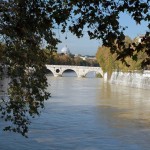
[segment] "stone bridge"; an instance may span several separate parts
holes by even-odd
[[[51,71],[55,77],[62,76],[63,72],[67,70],[71,70],[75,72],[77,75],[77,77],[85,77],[87,73],[91,72],[95,72],[97,74],[101,74],[101,76],[103,76],[103,72],[101,68],[102,67],[96,67],[82,66],[78,66],[62,65],[46,65],[47,69]]]

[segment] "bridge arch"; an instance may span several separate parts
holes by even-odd
[[[92,75],[93,72],[93,75],[97,73],[96,71],[88,71],[85,73],[85,77],[89,77],[90,73]]]
[[[55,70],[55,67],[51,67],[51,65],[46,65],[47,70],[48,70],[54,75],[52,76],[57,76],[55,75],[58,71],[59,72],[56,68]]]
[[[68,71],[70,71],[74,72],[77,77],[78,75],[78,74],[76,70],[74,69],[69,68],[68,70],[67,68],[63,70],[62,73],[62,77],[64,73]]]
[[[54,72],[49,69],[46,69],[45,73],[46,71],[46,74],[52,74],[54,77]]]

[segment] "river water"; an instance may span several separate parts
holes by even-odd
[[[25,138],[15,133],[3,132],[1,128],[6,123],[0,120],[0,150],[150,150],[150,94],[149,90],[136,89],[132,88],[107,84],[103,82],[103,79],[90,77],[86,78],[68,77],[57,77],[47,76],[49,84],[48,90],[52,96],[49,100],[45,102],[45,108],[42,112],[41,116],[33,119],[28,136],[30,138]]]

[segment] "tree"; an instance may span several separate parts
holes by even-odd
[[[123,61],[117,60],[116,61],[117,55],[118,54],[114,53],[112,55],[111,50],[109,47],[101,46],[103,47],[99,47],[96,54],[96,57],[99,63],[103,70],[103,71],[108,73],[108,77],[111,77],[112,71],[118,69],[116,70],[127,71],[131,71],[145,69],[143,68],[142,68],[141,64],[146,57],[147,59],[147,54],[145,53],[145,49],[141,50],[143,51],[136,52],[135,50],[134,55],[136,54],[136,60],[135,60],[128,56],[125,59],[125,61],[128,62],[129,67],[125,64],[121,62]],[[125,39],[125,46],[127,47],[133,43],[133,42],[130,37],[126,36]],[[122,50],[123,52],[123,49]]]
[[[115,62],[116,58],[116,55],[111,53],[110,49],[109,47],[101,46],[103,47],[99,47],[96,54],[97,62],[98,60],[99,64],[101,67],[103,71],[108,73],[108,77],[110,77],[113,71],[116,67],[116,60]]]
[[[109,0],[86,0],[82,1],[78,0],[25,0],[0,0],[0,39],[4,46],[2,53],[3,57],[0,66],[1,74],[1,78],[7,75],[10,80],[7,93],[10,97],[8,99],[4,98],[0,101],[0,108],[1,116],[7,121],[11,121],[14,125],[4,128],[7,130],[12,130],[21,133],[22,135],[26,135],[30,123],[28,115],[29,116],[39,115],[41,107],[44,108],[44,100],[48,99],[49,95],[46,91],[47,84],[46,77],[44,74],[45,64],[45,55],[42,50],[41,45],[43,39],[52,51],[60,41],[55,37],[54,29],[60,30],[63,33],[69,30],[78,37],[83,37],[84,28],[86,27],[90,38],[102,39],[103,45],[111,48],[111,52],[116,52],[119,60],[120,58],[123,62],[127,55],[136,58],[134,51],[140,51],[144,47],[148,57],[143,62],[143,64],[150,64],[150,46],[149,33],[148,31],[143,39],[146,42],[136,45],[136,50],[130,47],[125,47],[124,42],[124,32],[125,28],[119,25],[119,13],[125,12],[132,16],[133,19],[139,24],[143,21],[150,22],[150,12],[149,14],[150,0],[117,0],[113,1]],[[150,30],[150,23],[148,27]]]

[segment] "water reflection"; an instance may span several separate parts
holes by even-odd
[[[119,112],[115,113],[115,116],[124,119],[131,119],[135,121],[138,121],[138,123],[144,123],[149,125],[150,127],[150,115],[149,117],[150,111],[150,95],[149,90],[145,90],[133,88],[125,87],[107,83],[108,84],[102,84],[101,91],[98,95],[100,97],[98,103],[100,105],[106,106],[107,107],[116,108],[120,110]]]

